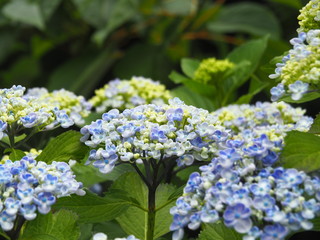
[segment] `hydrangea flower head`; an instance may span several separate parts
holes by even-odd
[[[170,212],[173,216],[173,222],[170,228],[174,232],[173,239],[177,240],[183,238],[183,229],[187,227],[192,230],[198,228],[202,222],[207,223],[213,223],[222,219],[225,225],[234,229],[241,234],[245,234],[244,239],[249,240],[257,239],[263,236],[266,240],[272,234],[282,240],[291,231],[302,229],[309,229],[312,224],[309,220],[320,214],[320,199],[318,195],[320,184],[316,181],[302,172],[292,169],[277,168],[278,157],[283,145],[283,141],[287,131],[298,129],[306,132],[312,123],[312,118],[305,117],[302,109],[295,109],[283,102],[278,103],[258,103],[254,105],[232,105],[218,110],[212,114],[221,122],[228,132],[229,136],[223,144],[225,149],[217,151],[217,156],[213,158],[210,164],[200,167],[201,173],[195,173],[191,174],[184,190],[183,196],[178,199],[175,207],[171,208]]]
[[[300,10],[300,14],[298,17],[300,27],[298,28],[298,32],[306,32],[312,29],[320,29],[320,2],[317,0],[311,0]]]
[[[117,162],[132,162],[141,163],[150,159],[158,161],[162,159],[167,159],[176,160],[179,166],[192,164],[196,160],[205,160],[214,155],[219,146],[228,136],[228,134],[215,118],[208,111],[191,106],[188,106],[178,99],[169,100],[169,105],[142,105],[131,109],[127,109],[121,113],[117,110],[112,110],[103,114],[102,119],[96,121],[80,129],[83,136],[82,140],[87,145],[95,149],[90,152],[89,161],[102,172],[106,173],[111,171]]]
[[[197,70],[195,71],[194,75],[194,79],[199,82],[206,83],[210,81],[217,81],[225,74],[229,71],[234,68],[234,63],[231,62],[227,59],[223,60],[219,60],[215,58],[210,58],[202,60]]]
[[[271,89],[272,100],[276,100],[283,96],[285,92],[289,93],[292,97],[293,100],[299,100],[303,94],[313,89],[319,89],[320,85],[320,36],[320,29],[314,29],[307,32],[301,32],[297,38],[293,38],[290,42],[293,46],[293,47],[286,56],[282,58],[282,63],[277,63],[277,67],[274,74],[268,76],[273,79],[279,79],[281,82],[275,87]]]
[[[93,105],[96,108],[97,112],[102,112],[110,110],[114,108],[121,110],[124,110],[128,108],[132,108],[144,104],[148,104],[152,103],[157,104],[162,104],[167,103],[171,96],[168,90],[166,90],[165,86],[157,82],[147,78],[139,77],[133,77],[129,80],[120,80],[118,79],[111,81],[102,88],[95,91],[95,96],[89,100]]]
[[[51,210],[51,206],[55,203],[57,198],[70,195],[75,193],[79,195],[82,195],[86,193],[82,190],[82,184],[76,181],[69,165],[63,162],[52,162],[52,164],[47,164],[43,162],[37,162],[32,157],[26,156],[19,161],[12,162],[11,160],[7,160],[4,164],[0,164],[0,204],[2,207],[0,211],[0,226],[4,231],[8,231],[12,229],[14,224],[13,223],[17,215],[21,215],[28,220],[33,220],[37,215],[37,211],[42,214],[46,214]]]
[[[10,130],[16,133],[24,128],[36,128],[40,131],[41,130],[48,129],[59,126],[66,128],[69,127],[75,123],[82,123],[83,121],[82,117],[86,116],[89,112],[90,104],[86,103],[82,97],[76,97],[73,93],[63,90],[57,91],[50,93],[45,89],[32,89],[25,95],[25,88],[19,85],[8,88],[0,89],[0,139],[4,136],[10,134]]]

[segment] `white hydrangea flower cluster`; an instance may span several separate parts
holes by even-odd
[[[111,81],[102,88],[95,91],[95,96],[89,100],[95,107],[97,112],[104,112],[110,110],[114,108],[121,110],[132,108],[140,105],[147,104],[166,104],[171,97],[169,92],[163,85],[158,82],[148,78],[140,77],[133,77],[129,80],[120,80],[118,79]]]
[[[50,93],[45,89],[32,89],[25,95],[26,88],[19,85],[8,88],[0,89],[0,140],[6,135],[18,136],[24,128],[37,128],[39,131],[60,126],[64,128],[68,128],[74,124],[83,124],[83,119],[89,112],[91,105],[85,101],[83,97],[79,97],[65,90],[61,90]]]

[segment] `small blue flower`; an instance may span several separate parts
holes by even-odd
[[[285,238],[288,232],[287,228],[280,224],[276,224],[272,225],[269,225],[265,227],[264,226],[263,232],[261,236],[261,240],[281,240]]]
[[[308,90],[309,84],[303,82],[299,80],[294,83],[289,85],[289,91],[292,93],[291,98],[294,100],[298,100],[302,98],[303,94],[307,92]]]
[[[243,203],[239,203],[232,206],[228,206],[223,214],[224,222],[228,227],[234,227],[235,230],[240,233],[248,233],[252,226],[252,222],[250,218],[251,212],[250,208],[246,207]]]

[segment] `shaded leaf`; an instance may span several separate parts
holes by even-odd
[[[169,212],[169,210],[174,204],[174,200],[168,200],[171,195],[175,192],[175,187],[171,185],[166,184],[162,184],[157,188],[156,195],[156,209],[161,208],[156,213],[155,221],[154,238],[155,239],[169,232],[169,227],[172,221],[172,217]],[[145,239],[146,230],[147,226],[147,212],[139,208],[132,206],[123,214],[117,218],[117,220],[124,231],[128,234],[132,234],[136,237],[140,239]],[[128,173],[121,176],[115,183],[113,187],[120,188],[128,192],[128,196],[129,196],[137,200],[137,201],[142,208],[147,209],[148,207],[147,202],[148,196],[148,192],[147,188],[140,178],[136,173]]]
[[[198,240],[242,240],[242,236],[234,230],[225,226],[224,224],[220,222],[221,223],[208,224],[204,224],[204,228],[199,235]]]
[[[9,156],[9,159],[13,161],[20,160],[26,155],[24,152],[18,149],[12,149],[12,148],[8,150],[11,152]]]
[[[36,159],[38,161],[42,161],[48,163],[50,163],[54,161],[67,162],[71,159],[79,161],[83,159],[90,149],[80,141],[82,134],[76,131],[71,130],[66,132],[65,132],[55,138],[48,143],[41,153]]]
[[[207,24],[209,30],[213,32],[226,33],[243,32],[259,36],[262,36],[266,34],[271,34],[272,38],[280,38],[280,30],[281,28],[277,18],[268,8],[261,4],[250,2],[241,2],[227,5],[222,8],[219,15],[214,19]]]
[[[53,214],[51,212],[45,215],[39,214],[36,219],[32,221],[28,221],[22,235],[18,240],[78,240],[80,235],[80,230],[76,223],[78,216],[70,211],[65,210],[61,210]]]
[[[281,154],[281,160],[284,167],[289,168],[294,168],[308,172],[320,169],[320,137],[313,134],[295,131],[287,132],[287,135],[284,140],[285,145]]]
[[[310,129],[309,128],[309,133],[318,134],[320,134],[320,114],[318,114],[314,120],[314,121]]]
[[[161,2],[161,10],[172,14],[179,15],[189,15],[197,9],[198,1],[190,0],[164,0],[162,1]]]
[[[188,105],[192,105],[201,108],[206,109],[209,111],[213,111],[215,108],[213,104],[209,99],[194,92],[188,88],[184,86],[183,86],[173,89],[171,92],[172,95],[179,98],[183,101]]]
[[[37,3],[26,0],[12,0],[14,1],[10,1],[3,7],[2,11],[5,16],[15,21],[18,21],[23,23],[32,25],[40,29],[44,29],[44,22],[39,5]]]
[[[320,98],[320,93],[316,92],[310,92],[312,93],[307,93],[303,95],[301,99],[297,100],[294,100],[290,97],[292,96],[286,96],[279,99],[279,101],[284,101],[290,103],[302,103],[307,102]]]
[[[118,177],[125,173],[130,171],[134,171],[134,169],[128,164],[123,164],[116,167],[110,173],[106,174],[100,173],[98,169],[90,165],[78,164],[77,162],[72,168],[73,171],[76,176],[77,181],[78,181],[82,182],[85,187],[88,187],[96,183],[103,182],[109,180],[115,181]]]
[[[185,74],[192,79],[194,77],[194,73],[198,68],[200,64],[200,61],[196,59],[187,58],[183,58],[181,61],[181,67],[184,74]]]
[[[67,209],[73,211],[79,215],[79,223],[96,223],[100,222],[107,221],[114,219],[123,213],[128,207],[130,203],[129,199],[125,195],[125,193],[113,192],[107,193],[106,197],[100,197],[92,193],[87,192],[85,196],[80,196],[74,195],[67,197],[59,198],[57,202],[53,207],[56,209]]]
[[[138,6],[139,0],[117,0],[113,6],[110,15],[106,24],[105,27],[99,30],[94,34],[93,38],[96,43],[101,44],[112,31],[121,26],[121,25],[137,15],[139,12],[137,8]]]
[[[271,1],[284,4],[288,6],[290,6],[297,9],[301,9],[303,6],[301,0],[271,0]]]

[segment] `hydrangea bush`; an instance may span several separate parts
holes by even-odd
[[[310,118],[303,109],[278,100],[298,103],[319,97],[319,82],[320,4],[318,0],[313,0],[300,10],[298,36],[290,41],[293,47],[276,66],[275,73],[269,77],[280,82],[271,88],[271,101],[248,103],[269,84],[259,78],[263,73],[257,67],[268,46],[268,37],[250,41],[233,50],[225,59],[207,58],[201,61],[196,59],[183,59],[180,64],[184,75],[174,71],[169,76],[174,82],[183,85],[169,91],[164,85],[145,77],[133,77],[129,80],[113,80],[97,90],[90,100],[64,89],[50,91],[45,88],[28,89],[19,85],[0,89],[0,233],[1,239],[14,240],[40,239],[83,240],[145,240],[162,239],[185,240],[189,239],[268,240],[290,240],[294,234],[311,230],[319,232],[320,206],[320,179],[319,175],[320,117]],[[248,91],[242,95],[244,89],[248,85]],[[99,112],[102,116],[93,121]],[[35,150],[41,145],[43,149]]]

